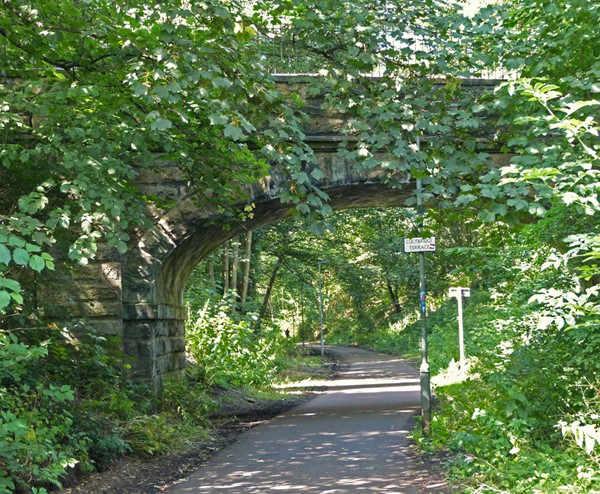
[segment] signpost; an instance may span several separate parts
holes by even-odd
[[[459,344],[460,366],[463,370],[466,362],[464,339],[463,314],[463,308],[462,301],[463,297],[470,297],[470,288],[460,287],[453,287],[449,289],[449,296],[457,299],[458,305],[458,314],[459,336]]]
[[[419,278],[420,300],[420,308],[422,325],[421,334],[421,350],[422,358],[420,368],[421,401],[422,421],[422,429],[424,434],[429,435],[431,428],[431,397],[430,372],[427,356],[426,301],[425,274],[425,252],[432,252],[436,250],[435,237],[425,238],[404,238],[404,250],[408,253],[413,253],[415,252],[419,254]],[[421,232],[423,228],[423,210],[422,183],[421,179],[417,179],[417,211],[420,218],[419,231]]]

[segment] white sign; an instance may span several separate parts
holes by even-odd
[[[404,251],[408,253],[413,252],[432,252],[436,250],[435,237],[423,238],[418,237],[416,238],[404,238]]]
[[[459,295],[463,297],[470,297],[470,288],[460,287],[453,287],[449,289],[449,296],[452,297],[458,297]]]

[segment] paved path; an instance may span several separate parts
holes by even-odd
[[[342,358],[342,368],[338,379],[326,382],[326,391],[304,404],[242,434],[237,442],[222,450],[186,480],[170,488],[167,492],[171,494],[210,493],[348,493],[389,493],[416,494],[426,492],[442,492],[438,482],[428,478],[426,472],[407,455],[408,436],[413,425],[412,416],[419,414],[419,376],[417,370],[395,358],[361,349],[342,347],[328,347],[328,351],[334,352]]]

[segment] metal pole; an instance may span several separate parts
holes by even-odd
[[[320,327],[320,337],[321,357],[324,358],[324,346],[323,323],[323,310],[322,287],[321,265],[325,263],[329,262],[329,260],[318,261],[318,268],[319,290],[319,305]]]
[[[463,290],[460,286],[457,293],[458,311],[459,339],[460,368],[464,370],[466,359],[465,355],[464,334],[463,319],[463,315],[462,292]]]
[[[425,273],[425,256],[424,252],[419,252],[419,278],[420,296],[421,318],[422,325],[421,332],[421,352],[422,358],[420,368],[421,401],[422,417],[422,429],[424,434],[429,435],[431,428],[431,402],[430,371],[427,356],[427,337],[426,314],[426,296]],[[417,179],[417,212],[419,216],[419,231],[423,232],[423,210],[422,183],[421,179]]]

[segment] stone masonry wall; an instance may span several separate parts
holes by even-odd
[[[128,368],[128,374],[132,379],[152,382],[156,388],[161,386],[165,376],[175,375],[183,371],[186,362],[184,332],[187,315],[184,307],[168,305],[137,304],[124,306],[124,332],[127,336],[124,340],[124,352],[129,357],[126,363]]]

